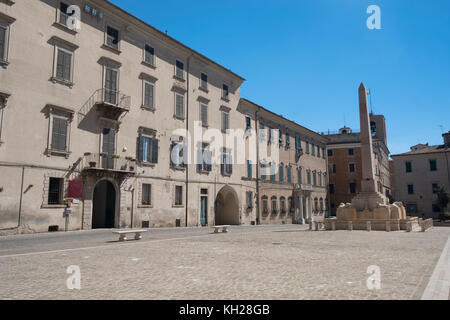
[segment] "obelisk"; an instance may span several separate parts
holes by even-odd
[[[370,126],[370,118],[368,109],[367,92],[363,83],[360,84],[359,91],[360,130],[360,142],[362,174],[361,186],[360,191],[354,199],[352,199],[352,205],[358,212],[367,211],[373,211],[380,204],[386,204],[386,197],[377,191],[377,184],[375,180],[375,173],[373,148],[371,131]]]
[[[360,123],[361,146],[360,148],[361,152],[362,172],[361,193],[372,193],[377,191],[375,179],[374,166],[374,160],[372,139],[370,123],[370,118],[368,109],[367,92],[365,87],[362,82],[359,88],[359,101]]]

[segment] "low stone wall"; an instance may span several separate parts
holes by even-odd
[[[409,232],[414,231],[418,231],[419,221],[417,218],[411,218],[403,220],[381,220],[383,219],[375,220],[368,219],[348,220],[340,220],[336,218],[325,219],[325,230],[354,230],[377,231],[386,231],[391,232],[405,230]],[[427,226],[430,224],[427,222]]]
[[[433,219],[429,219],[427,220],[423,220],[421,223],[422,232],[425,232],[430,229],[433,228]]]

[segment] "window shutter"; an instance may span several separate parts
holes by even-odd
[[[51,149],[56,150],[66,151],[67,128],[67,121],[64,119],[53,117],[52,139]]]
[[[250,160],[247,161],[247,166],[248,178],[251,179],[252,179],[252,164]]]
[[[152,157],[152,163],[157,164],[158,162],[158,150],[159,140],[155,138],[153,140]]]
[[[208,125],[208,106],[205,104],[201,104],[201,120],[203,125]]]
[[[207,151],[207,171],[211,172],[212,170],[212,151]]]
[[[146,139],[142,136],[139,136],[138,139],[138,160],[139,162],[143,162],[144,160],[144,139]]]
[[[60,50],[58,50],[57,61],[57,70],[56,74],[57,78],[58,78],[62,79],[64,75],[64,70],[63,72],[64,67],[63,60],[63,52]]]

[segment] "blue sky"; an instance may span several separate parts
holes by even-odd
[[[446,133],[450,129],[450,1],[446,0],[274,0],[185,1],[111,0],[117,5],[189,46],[247,79],[241,90],[241,96],[264,106],[315,131],[337,130],[345,124],[357,130],[359,125],[357,88],[362,81],[371,89],[374,113],[385,115],[387,121],[388,143],[392,154],[409,151],[409,147],[418,143],[442,144],[441,125]],[[381,30],[369,30],[365,23],[369,16],[366,12],[369,5],[378,5],[381,9]]]

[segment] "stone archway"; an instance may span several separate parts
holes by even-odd
[[[239,200],[237,195],[234,189],[230,186],[226,186],[221,189],[217,195],[215,203],[215,225],[240,225],[239,206]]]
[[[92,229],[100,229],[107,228],[105,229],[115,228],[117,224],[116,217],[116,209],[117,193],[113,183],[108,180],[100,180],[96,185],[94,189],[93,195],[92,208]]]

